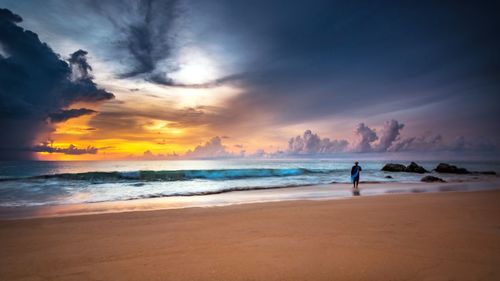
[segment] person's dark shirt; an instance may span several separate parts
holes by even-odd
[[[351,176],[355,174],[356,174],[356,172],[361,172],[359,171],[363,171],[362,170],[361,166],[357,165],[356,165],[352,167],[351,172]],[[359,175],[359,173],[358,173],[358,177]]]

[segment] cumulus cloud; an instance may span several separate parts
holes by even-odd
[[[225,145],[223,145],[220,137],[216,136],[211,139],[204,144],[196,146],[193,150],[188,150],[184,156],[187,158],[225,158],[234,157],[237,156],[227,151]]]
[[[23,22],[21,17],[6,9],[0,9],[0,44],[2,48],[3,56],[0,56],[0,116],[2,120],[0,126],[3,136],[0,142],[1,157],[15,159],[31,157],[32,149],[30,149],[40,135],[50,133],[52,129],[51,124],[46,120],[51,119],[55,122],[60,122],[84,113],[90,113],[87,109],[75,111],[65,109],[77,102],[93,103],[108,100],[114,98],[113,94],[97,86],[94,82],[90,73],[91,68],[86,59],[86,52],[80,49],[71,55],[68,61],[61,59],[47,44],[40,41],[37,34],[18,26],[17,23]]]
[[[399,140],[400,132],[404,128],[404,124],[400,123],[396,120],[390,120],[386,121],[378,134],[376,130],[369,127],[363,123],[359,124],[355,131],[357,138],[357,140],[352,149],[355,152],[384,152],[390,150],[392,145]]]
[[[400,134],[400,131],[404,128],[404,124],[402,124],[395,120],[385,121],[383,128],[381,129],[379,141],[375,147],[374,150],[376,151],[383,152],[388,150],[391,146],[398,138]]]
[[[378,137],[375,130],[367,126],[363,123],[360,123],[357,128],[355,132],[358,137],[358,140],[354,148],[354,151],[359,152],[370,152],[373,150],[372,147],[372,143],[376,141]]]
[[[313,154],[328,154],[345,151],[349,143],[345,140],[331,140],[327,138],[321,138],[310,130],[306,130],[302,136],[296,136],[295,138],[291,138],[288,143],[288,154],[304,154],[308,155]]]
[[[92,146],[88,146],[84,148],[79,148],[71,144],[67,147],[66,148],[60,147],[54,147],[51,142],[45,142],[40,144],[33,147],[33,151],[38,152],[59,153],[70,155],[94,154],[98,154],[98,148]]]

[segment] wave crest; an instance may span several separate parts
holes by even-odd
[[[208,170],[161,170],[157,171],[151,170],[132,171],[122,172],[115,171],[111,172],[95,172],[73,173],[55,174],[32,177],[27,179],[47,179],[70,180],[97,182],[135,181],[178,181],[199,179],[216,180],[224,180],[248,178],[279,177],[297,176],[310,174],[327,173],[333,172],[333,170],[317,169],[292,168],[276,169],[248,168],[250,169],[230,169]],[[20,180],[18,179],[6,179],[9,180]]]

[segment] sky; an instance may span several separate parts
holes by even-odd
[[[329,157],[348,153],[387,155],[438,155],[499,158],[500,152],[500,26],[498,1],[334,1],[148,0],[102,1],[93,0],[71,1],[0,0],[0,159],[70,160],[157,159],[267,157]]]

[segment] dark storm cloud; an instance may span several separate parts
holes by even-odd
[[[10,10],[6,9],[0,8],[0,19],[5,21],[9,21],[15,23],[17,23],[22,22],[22,18],[20,16],[13,13]]]
[[[53,127],[45,120],[52,115],[57,118],[69,113],[62,110],[76,102],[97,102],[112,99],[115,95],[97,87],[89,73],[90,67],[85,58],[85,51],[80,50],[71,55],[68,63],[60,58],[48,45],[40,41],[37,34],[19,27],[17,23],[21,22],[22,18],[6,9],[0,9],[0,44],[5,55],[0,58],[0,130],[3,136],[0,144],[1,158],[30,158],[29,150],[39,135],[50,132]]]
[[[96,113],[96,111],[90,109],[84,108],[79,108],[81,109],[76,109],[62,110],[49,114],[50,121],[53,123],[63,122],[68,120],[72,118],[74,118],[85,115]]]

